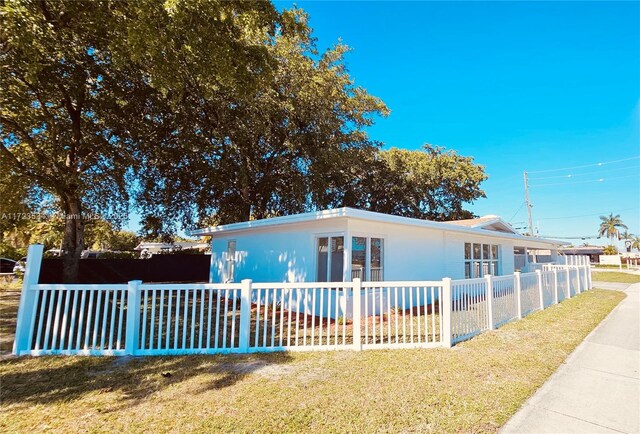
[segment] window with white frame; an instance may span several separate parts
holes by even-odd
[[[383,258],[384,242],[383,238],[354,236],[352,238],[351,261],[351,272],[352,278],[359,278],[368,281],[383,281]]]
[[[234,282],[235,276],[236,251],[236,240],[228,240],[227,244],[225,279],[225,283],[230,283]]]
[[[465,243],[464,254],[465,278],[473,278],[482,277],[489,274],[496,275],[500,274],[500,245],[473,243]]]

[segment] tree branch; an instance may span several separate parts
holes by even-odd
[[[47,186],[58,190],[61,186],[51,180],[51,179],[34,172],[15,156],[4,144],[5,143],[0,142],[0,152],[11,160],[16,168],[27,176],[40,181],[43,186]]]
[[[33,138],[29,135],[27,131],[15,121],[7,117],[0,116],[0,121],[6,124],[13,126],[15,132],[19,134],[22,137],[34,154],[39,163],[44,167],[51,164],[55,171],[62,177],[62,173],[60,169],[57,165],[55,161],[51,160],[47,160],[46,156],[41,153],[38,148]]]

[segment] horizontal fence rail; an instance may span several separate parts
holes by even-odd
[[[18,316],[14,354],[25,355],[67,354],[90,355],[160,355],[308,351],[316,350],[448,347],[576,295],[591,287],[590,265],[583,259],[574,260],[580,265],[545,264],[534,272],[460,280],[420,281],[361,281],[357,278],[350,282],[256,283],[247,279],[240,283],[146,284],[139,281],[110,285],[65,285],[37,284],[42,246],[30,246]]]

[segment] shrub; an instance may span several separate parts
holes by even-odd
[[[137,259],[141,256],[137,252],[125,251],[106,251],[108,252],[103,252],[99,255],[98,259]]]

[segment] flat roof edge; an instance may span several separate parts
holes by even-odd
[[[319,220],[338,218],[350,218],[396,224],[407,225],[453,232],[492,236],[496,237],[549,244],[560,246],[568,244],[562,241],[526,236],[519,234],[487,230],[480,227],[467,227],[444,222],[438,222],[356,209],[345,207],[339,208],[264,219],[209,227],[188,232],[189,236],[215,235],[221,233],[243,231],[254,229],[280,226],[288,224],[307,223]],[[503,221],[499,217],[496,221]]]

